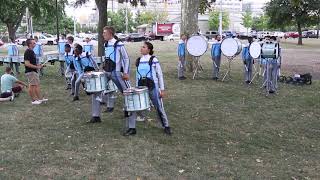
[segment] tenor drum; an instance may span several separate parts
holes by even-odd
[[[114,82],[111,80],[109,80],[107,84],[106,91],[105,89],[105,93],[109,93],[117,91],[118,89]]]
[[[279,56],[279,44],[277,43],[264,43],[262,46],[261,57],[264,58],[268,58],[277,59]]]
[[[195,36],[190,37],[187,42],[186,47],[187,51],[193,56],[194,56],[198,57],[202,55],[206,52],[208,48],[208,44],[206,38],[203,38],[205,37],[199,35],[195,35]]]
[[[261,48],[262,50],[260,43],[256,42],[252,42],[249,47],[249,53],[252,58],[257,59],[260,57],[261,53]]]
[[[106,90],[106,80],[105,73],[101,72],[89,72],[91,73],[86,73],[83,77],[86,87],[86,92],[92,93],[101,92],[105,90]]]
[[[150,107],[149,97],[148,88],[143,86],[140,86],[136,88],[130,88],[126,90],[123,92],[125,100],[125,107],[126,111],[132,112],[137,111],[141,111],[149,109]]]
[[[227,57],[233,57],[240,54],[242,49],[242,45],[240,41],[240,40],[232,38],[226,38],[222,41],[221,46],[221,50],[223,54]]]

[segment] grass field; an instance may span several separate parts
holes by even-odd
[[[320,86],[318,80],[311,86],[280,85],[279,94],[266,97],[260,88],[261,82],[256,80],[252,86],[248,87],[243,82],[241,60],[236,60],[232,67],[232,81],[218,82],[211,80],[211,61],[208,54],[200,59],[204,70],[196,80],[191,80],[191,73],[187,74],[188,80],[179,82],[176,77],[176,45],[171,42],[155,42],[156,54],[160,59],[164,74],[167,91],[167,96],[164,100],[165,108],[174,134],[170,137],[163,134],[155,117],[155,111],[149,112],[147,123],[139,122],[137,128],[138,134],[133,137],[124,137],[120,134],[124,126],[122,107],[122,96],[118,96],[116,109],[112,114],[102,113],[102,124],[85,124],[90,117],[90,98],[82,92],[80,101],[73,103],[64,87],[64,80],[57,75],[58,66],[49,66],[46,70],[46,76],[42,78],[42,89],[49,99],[49,103],[31,107],[30,99],[26,93],[21,94],[15,101],[0,104],[0,179],[246,179],[320,179],[320,123]],[[127,46],[132,62],[132,78],[134,69],[133,62],[138,56],[140,44],[131,43]],[[285,48],[300,48],[289,44]],[[227,65],[222,65],[223,73]],[[21,74],[21,79],[26,79]]]

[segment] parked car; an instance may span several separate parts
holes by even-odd
[[[165,40],[173,41],[177,41],[180,40],[180,35],[178,34],[172,34],[170,35],[166,37],[165,36]]]
[[[273,35],[280,38],[284,38],[285,37],[285,33],[283,32],[274,32],[274,34]]]
[[[225,37],[232,37],[233,38],[237,36],[237,34],[233,32],[229,31],[223,31],[222,36]]]
[[[132,42],[136,42],[145,41],[146,39],[147,38],[143,35],[138,33],[133,33],[129,34],[129,36],[127,37],[127,41]]]
[[[285,38],[298,38],[299,37],[299,33],[297,32],[288,32],[286,33],[285,34]]]
[[[44,35],[45,34],[40,34],[35,36],[38,36],[39,40],[39,42],[41,42],[43,44],[48,45],[52,45],[57,44],[56,38],[53,36],[48,34]],[[23,37],[19,37],[21,38],[16,39],[16,42],[17,44],[25,46],[26,44],[26,42],[27,38]]]
[[[117,36],[119,40],[123,41],[123,42],[127,40],[128,36],[127,34],[119,33],[117,33],[116,36]]]
[[[311,30],[307,31],[303,31],[302,33],[302,37],[305,38],[317,38],[317,35],[315,31]]]
[[[218,34],[218,32],[216,31],[208,31],[203,35],[209,40],[215,38]]]

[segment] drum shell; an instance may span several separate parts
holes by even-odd
[[[102,62],[102,57],[93,57],[94,61],[98,64],[101,64]]]
[[[118,89],[115,83],[111,80],[109,80],[107,84],[107,86],[105,92],[108,93],[114,92],[118,90]]]
[[[238,39],[231,38],[228,38],[224,39],[221,43],[221,50],[222,52],[225,56],[230,57],[236,56],[240,54],[242,50],[242,44],[240,40]],[[233,48],[237,50],[235,52],[231,52],[229,51],[230,47],[229,48],[227,44],[226,46],[226,42],[231,40],[231,39],[233,40],[235,45],[237,46]]]
[[[64,62],[65,60],[65,55],[60,54],[59,57],[58,57],[60,62]]]
[[[55,54],[50,54],[52,55],[48,55],[46,56],[48,61],[58,61],[59,60],[59,56]]]
[[[12,63],[20,63],[19,58],[19,56],[12,56],[11,59]]]
[[[89,73],[85,74],[83,78],[85,82],[86,86],[86,92],[93,93],[101,92],[106,90],[106,78],[104,73],[100,72],[92,72],[94,73]]]
[[[149,94],[148,89],[147,87],[140,87],[136,88],[132,88],[125,91],[124,91],[125,107],[126,111],[133,112],[137,111],[141,111],[146,110],[150,108]]]
[[[277,59],[279,56],[279,45],[276,43],[265,43],[262,45],[261,56],[263,58],[268,58]]]

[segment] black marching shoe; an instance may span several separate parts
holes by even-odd
[[[218,77],[213,77],[212,79],[216,81],[218,80]]]
[[[108,108],[104,111],[108,113],[109,113],[113,112],[114,108],[110,107],[106,107]]]
[[[171,128],[169,127],[165,127],[164,129],[164,133],[168,135],[172,135]]]
[[[88,121],[86,122],[89,123],[100,123],[101,122],[101,118],[99,117],[93,117]]]
[[[128,136],[137,134],[136,133],[136,129],[134,128],[129,128],[123,135],[124,136]]]
[[[178,80],[185,80],[187,78],[183,76],[178,78],[180,79]]]
[[[78,101],[79,100],[79,96],[74,96],[73,99],[73,101]]]
[[[269,92],[270,94],[274,94],[276,92],[274,90],[270,90]]]

